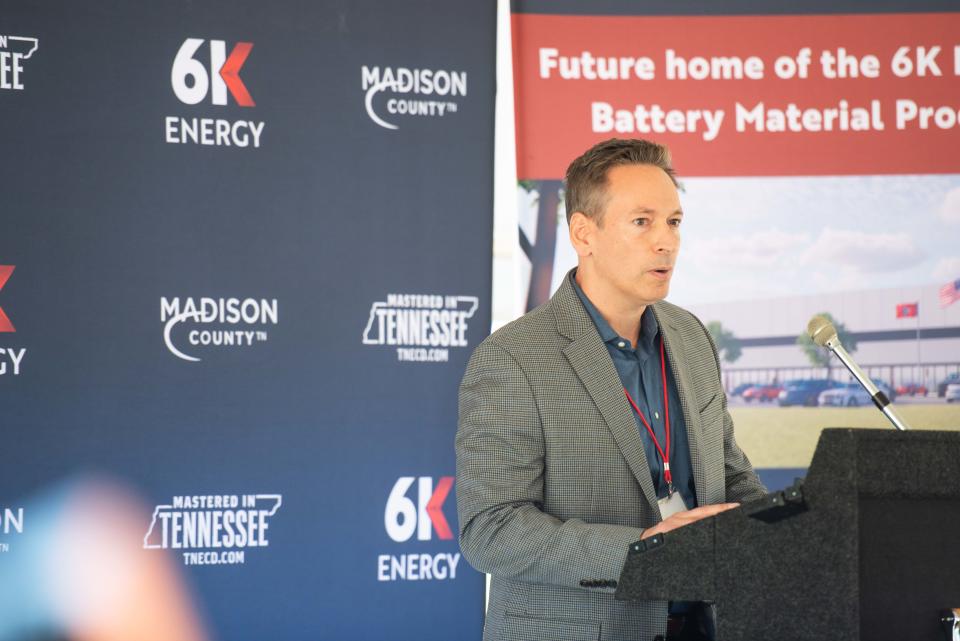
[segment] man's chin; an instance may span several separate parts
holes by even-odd
[[[643,304],[648,305],[665,299],[669,293],[670,283],[669,281],[662,283],[658,283],[645,287],[642,291],[638,292],[638,298],[643,301]]]

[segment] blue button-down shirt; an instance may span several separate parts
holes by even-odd
[[[638,344],[634,349],[629,340],[618,335],[583,292],[574,277],[570,277],[574,288],[605,344],[622,383],[651,426],[662,448],[666,451],[666,432],[663,384],[660,357],[660,332],[658,323],[651,307],[647,307],[642,315]],[[667,392],[669,400],[671,440],[670,463],[673,483],[690,509],[697,506],[694,481],[685,421],[670,364],[668,359],[666,363]],[[639,416],[631,407],[644,448],[658,498],[668,496],[668,488],[663,475],[663,464],[654,442]]]

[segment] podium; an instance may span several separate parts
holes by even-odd
[[[939,641],[954,638],[947,630],[946,611],[960,607],[960,432],[845,429],[824,429],[806,478],[787,489],[711,518],[632,544],[615,595],[620,600],[677,600],[714,602],[717,614],[718,641],[827,641]]]

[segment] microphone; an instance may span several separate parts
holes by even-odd
[[[898,415],[894,412],[890,401],[885,395],[851,358],[840,342],[836,329],[831,321],[824,316],[816,315],[808,322],[807,333],[817,345],[830,349],[871,396],[874,403],[898,430],[905,431],[909,428]]]

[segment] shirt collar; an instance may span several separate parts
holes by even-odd
[[[602,340],[606,343],[629,342],[624,338],[620,337],[604,318],[582,290],[575,278],[575,269],[568,277],[576,293],[597,329]],[[643,344],[646,350],[652,350],[659,331],[657,320],[649,304],[642,315],[640,323],[640,337],[639,342]]]

